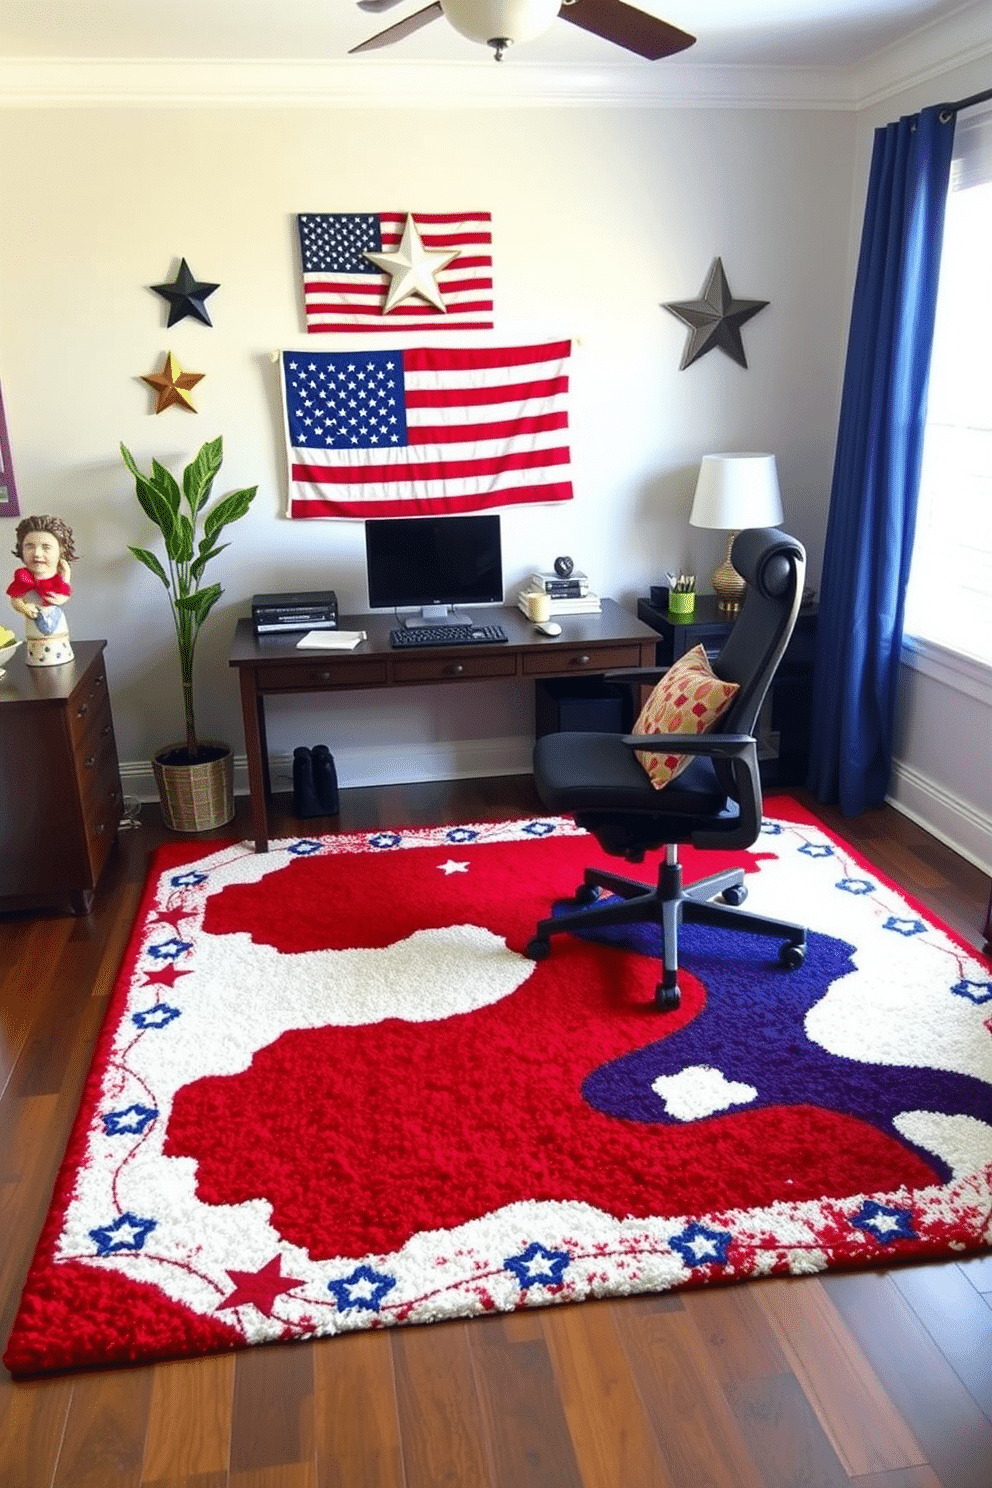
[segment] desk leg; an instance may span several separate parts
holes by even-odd
[[[269,789],[269,778],[265,732],[263,697],[256,690],[254,673],[248,668],[241,668],[239,672],[249,787],[255,848],[260,853],[268,850],[267,798]]]

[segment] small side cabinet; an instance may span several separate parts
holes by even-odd
[[[759,769],[764,787],[804,785],[809,757],[815,645],[818,604],[809,601],[801,608],[790,643],[774,676],[759,727]],[[643,598],[637,600],[637,617],[659,632],[656,666],[667,667],[701,642],[711,658],[719,653],[737,618],[720,611],[715,595],[700,595],[692,616],[672,615]]]
[[[86,914],[117,833],[122,807],[122,792],[103,652],[107,642],[72,640],[75,661],[54,667],[27,667],[20,647],[0,679],[0,911],[47,906],[67,907],[75,914]]]

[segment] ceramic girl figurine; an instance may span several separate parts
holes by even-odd
[[[69,582],[71,571],[69,560],[76,559],[72,531],[62,519],[47,515],[25,517],[16,527],[14,555],[23,561],[7,590],[13,609],[25,618],[26,664],[37,666],[58,665],[74,659],[63,608],[72,591]]]

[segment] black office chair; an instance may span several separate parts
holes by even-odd
[[[677,844],[690,842],[695,848],[736,849],[750,847],[760,835],[762,800],[755,733],[763,700],[792,633],[802,599],[806,552],[798,541],[775,529],[753,529],[740,533],[733,543],[732,562],[749,586],[743,608],[712,668],[719,679],[739,683],[739,690],[714,732],[697,735],[628,735],[570,732],[545,734],[537,741],[534,753],[534,780],[543,804],[554,813],[571,815],[611,855],[640,863],[647,852],[664,847],[656,888],[600,869],[587,869],[573,900],[583,908],[540,920],[525,953],[536,961],[549,955],[551,935],[647,921],[660,925],[663,945],[663,977],[656,990],[656,1006],[665,1011],[678,1008],[678,930],[682,920],[782,938],[779,961],[790,970],[803,964],[807,934],[803,927],[739,910],[747,892],[742,869],[721,871],[696,884],[684,887]],[[690,766],[660,790],[653,786],[636,750],[693,756]],[[654,684],[667,669],[610,674],[610,680]],[[618,898],[596,905],[602,889]]]

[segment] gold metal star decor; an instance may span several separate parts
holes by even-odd
[[[173,404],[197,413],[189,392],[205,375],[184,371],[173,353],[169,351],[166,355],[164,366],[161,374],[142,375],[142,380],[155,389],[158,395],[156,414],[160,413]]]
[[[417,295],[445,314],[447,309],[435,278],[454,259],[459,256],[459,250],[435,251],[425,248],[412,215],[408,213],[398,252],[389,253],[364,250],[364,256],[392,277],[382,313],[386,314],[411,296]]]
[[[713,262],[700,298],[692,301],[663,303],[663,307],[691,328],[680,366],[680,371],[717,346],[745,369],[747,365],[740,328],[770,302],[759,300],[737,300],[731,294],[721,260],[718,256]]]

